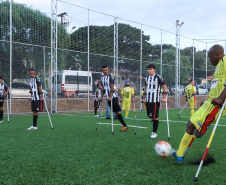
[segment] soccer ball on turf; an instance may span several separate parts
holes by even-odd
[[[170,144],[164,141],[160,141],[156,143],[155,146],[155,150],[157,155],[164,158],[169,156],[171,153],[172,148]]]

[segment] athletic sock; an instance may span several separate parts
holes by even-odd
[[[33,115],[33,126],[36,127],[37,127],[37,123],[38,115]]]
[[[0,111],[0,120],[3,120],[3,111],[4,110]]]
[[[191,115],[192,117],[194,113],[194,109],[192,109],[191,111]]]
[[[95,108],[95,115],[97,115],[97,108]]]
[[[130,110],[126,110],[125,117],[128,117],[129,111]]]
[[[126,123],[125,123],[123,118],[121,114],[120,114],[118,115],[117,115],[119,120],[123,126],[127,127]]]
[[[155,132],[156,133],[158,128],[159,122],[159,120],[153,120],[153,132]]]
[[[182,139],[181,138],[181,142],[178,149],[176,154],[177,154],[178,157],[182,157],[183,156],[186,149],[190,143],[192,139],[193,135],[190,135],[185,132],[185,133]]]

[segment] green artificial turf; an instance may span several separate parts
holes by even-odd
[[[158,137],[155,139],[150,139],[150,135],[152,131],[152,125],[148,119],[145,112],[143,112],[139,124],[142,128],[138,128],[136,136],[134,133],[138,119],[130,119],[125,121],[129,125],[129,129],[125,133],[118,132],[121,128],[118,120],[114,120],[114,133],[112,136],[112,131],[111,120],[106,120],[104,116],[100,118],[100,123],[96,132],[96,119],[93,113],[77,114],[55,114],[51,115],[54,129],[52,129],[47,115],[40,115],[38,119],[38,130],[27,131],[26,129],[32,125],[32,115],[16,116],[10,116],[10,123],[7,123],[7,117],[4,117],[4,121],[0,126],[0,184],[76,184],[161,184],[193,184],[193,179],[198,168],[198,164],[203,154],[213,128],[213,125],[201,139],[195,139],[182,164],[178,164],[172,156],[165,158],[161,158],[155,154],[154,146],[157,141],[164,140],[171,144],[173,149],[177,149],[186,128],[186,123],[189,119],[190,110],[184,110],[181,120],[177,117],[180,110],[169,110],[170,128],[170,133],[171,139],[168,141],[168,136],[165,110],[160,110],[160,123],[158,131]],[[226,127],[222,119],[214,137],[208,152],[208,156],[214,158],[214,163],[202,167],[199,176],[197,184],[225,184],[226,180],[225,173],[226,159],[223,157],[226,151],[225,138]],[[134,117],[134,113],[131,111],[128,117]],[[139,118],[139,110],[136,117]]]

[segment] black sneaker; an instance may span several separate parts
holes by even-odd
[[[106,119],[112,119],[110,117],[106,117]]]

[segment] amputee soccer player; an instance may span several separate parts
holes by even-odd
[[[127,83],[125,88],[121,91],[121,98],[123,98],[122,105],[122,109],[125,110],[126,110],[125,117],[125,119],[128,119],[128,116],[131,104],[131,99],[134,98],[134,90],[131,86],[130,88],[130,84],[128,83]]]
[[[35,75],[35,71],[34,69],[30,69],[29,72],[29,76],[30,76],[28,80],[29,81],[31,97],[31,107],[33,114],[33,125],[30,127],[26,129],[29,130],[36,130],[37,128],[37,126],[38,112],[42,112],[43,110],[43,103],[44,97],[43,99],[42,85],[39,77]]]
[[[196,107],[196,87],[193,85],[195,84],[194,80],[190,79],[192,80],[189,80],[189,86],[188,84],[185,88],[186,97],[186,101],[189,101],[189,103],[191,111],[191,116],[193,115]],[[189,100],[190,98],[190,102]]]
[[[173,150],[172,153],[178,163],[184,162],[183,161],[183,157],[184,153],[190,142],[192,140],[193,134],[198,138],[202,137],[205,134],[208,127],[216,122],[217,119],[220,112],[220,107],[215,105],[221,105],[225,99],[226,97],[226,88],[224,88],[224,85],[226,81],[226,58],[224,55],[224,50],[222,46],[218,45],[215,45],[210,48],[208,52],[208,56],[212,65],[216,66],[214,74],[214,78],[212,82],[211,88],[209,93],[209,97],[207,101],[205,101],[202,105],[194,114],[190,119],[187,124],[187,128],[185,133],[180,143],[179,148],[177,151]],[[224,110],[222,116],[222,117],[226,115],[226,110]]]
[[[163,91],[163,96],[161,100],[162,102],[166,103],[167,87],[162,77],[159,75],[155,73],[156,69],[156,66],[153,64],[149,64],[147,67],[147,72],[148,74],[145,79],[145,86],[143,95],[143,99],[142,104],[144,101],[146,102],[147,116],[153,120],[150,121],[153,121],[153,131],[150,137],[151,138],[156,138],[157,136],[157,132],[159,123],[158,114],[159,116],[160,100],[160,89],[162,85]]]
[[[100,104],[99,100],[101,96],[101,86],[98,82],[97,87],[97,88],[95,92],[94,105],[95,117],[98,117],[97,112],[97,107],[98,109]]]
[[[2,78],[0,75],[0,123],[4,122],[3,121],[3,111],[4,97],[7,93],[8,95],[8,88],[4,82],[3,84]]]
[[[107,100],[107,102],[111,109],[112,108],[113,112],[115,112],[118,118],[122,125],[123,125],[121,130],[119,131],[123,132],[128,129],[128,127],[124,121],[124,120],[120,112],[121,110],[121,108],[118,102],[118,99],[114,89],[114,79],[110,73],[109,75],[109,69],[107,65],[103,65],[102,68],[103,75],[101,77],[102,87],[102,91],[100,101],[102,101],[102,98],[106,92]],[[111,107],[111,99],[112,101],[112,106],[114,107]]]

